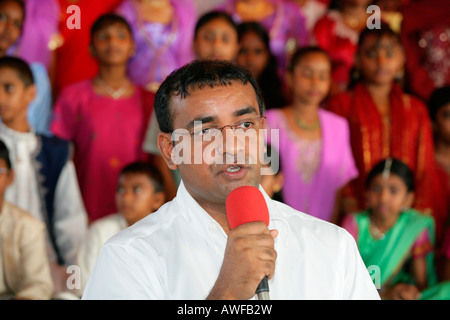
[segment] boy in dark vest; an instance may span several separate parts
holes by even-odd
[[[34,98],[36,89],[30,68],[23,60],[12,57],[1,57],[0,62],[0,117],[2,121],[0,125],[0,137],[5,143],[10,151],[11,159],[15,174],[14,182],[5,193],[5,199],[10,202],[27,211],[46,224],[48,235],[48,250],[52,275],[55,286],[55,295],[66,290],[66,266],[74,263],[75,258],[78,247],[87,229],[87,215],[82,201],[74,167],[69,154],[69,146],[67,142],[54,137],[48,137],[36,134],[32,126],[27,121],[27,109],[29,104]]]

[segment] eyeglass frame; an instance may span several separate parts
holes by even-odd
[[[226,125],[221,127],[219,127],[213,124],[203,128],[203,123],[201,126],[201,131],[205,129],[211,129],[218,130],[222,135],[223,130],[228,127],[232,130],[233,134],[234,132],[235,134],[236,130],[240,129],[244,132],[252,128],[239,128],[239,126],[246,122],[254,122],[258,121],[261,124],[264,119],[265,122],[266,117],[264,116],[260,116],[258,117],[248,118],[240,120],[237,120],[231,124]],[[192,137],[199,136],[203,138],[204,134],[198,134],[194,132],[196,125],[194,125],[194,129],[193,130],[189,130],[184,128],[180,128],[183,130],[186,130]],[[217,133],[218,134],[211,135],[211,137],[215,137],[220,135]],[[172,133],[176,131],[180,129],[175,129]]]

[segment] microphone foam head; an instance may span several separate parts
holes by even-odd
[[[229,194],[226,200],[226,206],[227,218],[231,229],[245,223],[258,221],[262,221],[269,225],[269,212],[263,195],[258,188],[251,186],[243,186],[235,189]]]

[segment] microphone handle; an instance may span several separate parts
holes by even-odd
[[[256,290],[256,293],[258,297],[258,300],[270,300],[269,294],[269,290],[268,279],[266,275],[261,281]]]

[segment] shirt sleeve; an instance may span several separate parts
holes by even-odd
[[[366,267],[361,257],[354,238],[346,231],[343,239],[345,242],[343,254],[341,256],[344,260],[345,269],[344,274],[344,282],[343,295],[342,299],[347,300],[381,300],[375,285],[380,271],[376,266],[370,266]]]
[[[91,273],[82,298],[84,300],[137,300],[152,299],[159,300],[164,298],[161,282],[157,274],[157,264],[158,259],[155,253],[151,250],[146,249],[146,257],[145,262],[137,260],[143,255],[138,253],[134,249],[124,245],[108,242],[102,248],[93,270]]]
[[[45,226],[39,221],[33,221],[23,218],[30,222],[22,224],[24,226],[20,242],[20,248],[22,265],[21,266],[22,271],[21,274],[20,288],[15,292],[15,299],[50,299],[53,292],[53,283],[50,274],[50,269],[46,254],[45,237],[46,237]]]
[[[74,264],[77,251],[87,231],[88,226],[87,215],[80,192],[73,162],[69,160],[62,170],[56,187],[55,200],[55,221],[56,241],[67,264]]]

